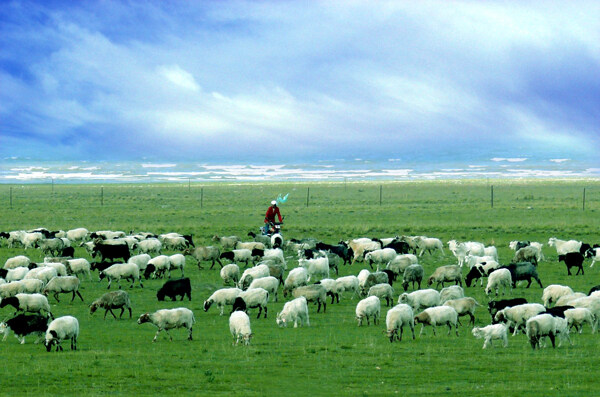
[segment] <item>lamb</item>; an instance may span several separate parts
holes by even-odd
[[[386,264],[394,259],[397,255],[396,251],[391,248],[383,248],[366,253],[364,257],[365,262],[369,265],[372,270],[373,268],[372,264],[374,263],[378,266],[382,264]]]
[[[422,266],[418,264],[409,265],[404,271],[402,285],[406,293],[409,283],[412,283],[412,288],[415,289],[415,281],[418,286],[417,290],[421,288],[421,282],[424,277],[424,270]]]
[[[105,308],[104,318],[105,320],[107,312],[110,312],[116,320],[116,316],[112,310],[113,309],[122,309],[119,317],[120,319],[127,308],[132,319],[132,311],[131,302],[128,293],[124,291],[119,290],[105,293],[99,298],[92,302],[90,306],[90,314],[92,314],[99,308]]]
[[[175,254],[168,257],[169,259],[170,264],[169,275],[170,273],[170,269],[180,269],[181,271],[181,276],[184,277],[184,270],[186,259],[185,261],[185,256],[181,254]]]
[[[223,236],[219,237],[218,235],[214,235],[212,238],[213,241],[217,241],[220,243],[224,250],[227,250],[235,248],[236,244],[242,240],[237,236]]]
[[[391,343],[395,340],[402,341],[403,329],[406,324],[410,327],[412,334],[412,338],[415,339],[414,326],[414,314],[412,309],[409,305],[403,304],[399,304],[388,310],[386,317],[386,325],[387,335]],[[400,334],[398,334],[398,330],[400,330]]]
[[[42,291],[42,293],[46,296],[51,293],[53,294],[57,302],[59,302],[58,295],[60,293],[72,293],[72,298],[71,302],[74,300],[76,293],[80,298],[83,303],[83,298],[79,291],[80,281],[77,277],[73,276],[58,276],[51,279],[46,285]]]
[[[592,333],[596,333],[596,320],[594,315],[588,308],[580,307],[578,308],[569,309],[564,312],[565,318],[567,321],[569,328],[575,327],[576,331],[581,334],[583,329],[583,323],[589,323],[592,329]]]
[[[243,341],[245,345],[249,345],[251,337],[253,336],[250,325],[250,321],[249,317],[245,312],[241,311],[235,311],[230,315],[229,322],[229,327],[233,338],[236,345],[241,341]]]
[[[269,298],[269,293],[264,289],[259,287],[257,288],[250,288],[246,291],[242,291],[238,296],[243,299],[246,305],[246,308],[259,308],[259,312],[256,319],[260,318],[261,313],[264,311],[264,318],[267,318],[267,306]]]
[[[570,271],[571,267],[575,267],[578,269],[576,275],[577,275],[581,272],[582,275],[584,275],[583,265],[584,257],[585,256],[578,252],[569,252],[569,253],[558,255],[558,262],[563,261],[567,267],[568,275],[572,275]]]
[[[239,272],[240,270],[237,264],[229,264],[224,266],[223,266],[220,271],[220,275],[223,280],[225,284],[233,283],[236,286],[239,280]]]
[[[0,308],[10,305],[14,307],[18,311],[37,313],[46,312],[49,317],[53,318],[47,298],[41,294],[29,294],[19,293],[12,297],[5,298],[0,301]]]
[[[444,304],[447,300],[456,299],[458,299],[464,297],[464,291],[462,287],[455,285],[453,286],[443,288],[440,292],[440,305]]]
[[[146,279],[151,278],[164,277],[166,273],[170,279],[170,267],[171,269],[170,257],[166,255],[159,255],[149,260],[144,272],[144,276]]]
[[[182,301],[186,295],[191,302],[191,283],[189,278],[179,278],[181,279],[170,280],[166,281],[163,285],[157,292],[157,299],[160,301],[164,301],[165,297],[169,297],[172,301],[176,300],[177,296],[181,296]]]
[[[212,263],[210,269],[212,269],[217,261],[222,268],[223,266],[220,260],[220,255],[221,251],[218,247],[210,246],[199,246],[191,250],[192,249],[187,249],[183,251],[183,255],[187,255],[191,256],[195,258],[199,269],[202,269],[201,262],[206,261],[211,261]]]
[[[468,242],[458,243],[454,240],[450,240],[448,243],[450,249],[458,261],[458,266],[462,267],[464,263],[465,259],[467,255],[484,256],[485,254],[485,248],[484,244],[477,242]]]
[[[483,350],[489,346],[493,347],[493,339],[501,339],[505,348],[508,346],[508,339],[507,335],[508,331],[508,327],[504,324],[494,324],[484,327],[475,327],[471,330],[474,337],[479,339],[484,338]]]
[[[25,343],[25,336],[35,333],[38,334],[38,339],[33,343],[38,343],[40,339],[44,336],[48,327],[48,319],[46,316],[20,314],[1,323],[0,324],[0,334],[4,334],[3,341],[5,341],[11,330],[14,332],[16,338],[23,344]]]
[[[399,296],[398,303],[405,303],[411,306],[414,312],[427,308],[437,306],[440,304],[440,294],[437,290],[431,289],[426,289],[424,290],[418,290],[411,293],[404,293]]]
[[[212,304],[215,302],[220,311],[220,315],[223,315],[225,305],[232,305],[235,299],[241,294],[242,290],[238,288],[223,288],[216,291],[205,301],[204,300],[203,308],[205,312],[208,311]]]
[[[308,281],[310,281],[312,277],[329,278],[329,262],[327,257],[322,258],[308,259],[299,259],[298,264],[299,266],[307,269],[308,277]]]
[[[252,281],[248,288],[248,290],[256,288],[261,288],[267,291],[269,294],[274,296],[274,301],[277,302],[277,293],[279,285],[279,281],[277,278],[270,276],[261,278]]]
[[[560,297],[574,293],[570,287],[561,285],[552,284],[546,287],[543,292],[542,299],[543,303],[545,307],[549,307],[553,301],[556,302]]]
[[[243,262],[248,266],[250,261],[252,261],[252,250],[243,248],[241,249],[237,249],[230,251],[224,252],[220,255],[220,259],[226,259],[230,261],[230,262],[234,262],[238,263]]]
[[[291,270],[285,280],[283,290],[283,294],[285,298],[289,292],[290,293],[294,288],[301,286],[307,285],[308,281],[308,275],[307,270],[301,267],[299,267]]]
[[[512,279],[510,271],[507,269],[504,268],[495,270],[489,275],[487,284],[485,290],[486,295],[490,295],[494,289],[497,297],[500,287],[504,287],[502,294],[505,295],[507,287],[510,293],[512,289]]]
[[[162,248],[162,244],[159,239],[155,238],[149,238],[138,242],[137,246],[140,253],[151,254],[155,254],[160,255]]]
[[[449,265],[447,266],[442,266],[437,268],[432,275],[428,278],[428,285],[431,286],[435,281],[436,285],[436,289],[441,284],[443,288],[445,282],[453,282],[461,286],[462,286],[462,275],[460,266],[456,265]]]
[[[251,268],[246,269],[242,275],[238,283],[238,287],[244,290],[248,288],[252,281],[261,278],[270,276],[269,267],[263,264],[262,265],[258,265]],[[285,290],[284,295],[285,297]]]
[[[369,288],[368,292],[368,296],[377,296],[381,300],[385,299],[388,307],[392,305],[393,299],[394,291],[393,287],[386,283],[380,283],[382,284],[377,284]]]
[[[557,333],[556,327],[556,323],[551,315],[547,314],[542,314],[531,317],[526,323],[526,334],[533,349],[540,347],[540,340],[547,335],[551,340],[553,348],[555,347],[555,337]]]
[[[548,246],[554,246],[556,249],[558,255],[562,255],[566,254],[570,252],[580,252],[580,250],[582,243],[581,241],[571,240],[566,241],[562,240],[553,237],[548,240]]]
[[[596,329],[598,324],[597,324],[600,319],[600,297],[592,295],[593,296],[588,296],[573,300],[569,304],[576,308],[586,308],[590,310],[594,316],[596,320]]]
[[[512,261],[513,263],[524,262],[530,262],[537,266],[538,262],[537,259],[539,255],[539,251],[534,247],[528,246],[522,248],[517,251],[514,256]]]
[[[46,350],[50,353],[52,346],[56,345],[56,351],[63,350],[62,346],[60,344],[62,340],[71,340],[71,350],[77,350],[77,339],[79,335],[79,324],[77,318],[70,316],[63,316],[54,320],[49,324],[46,332],[45,341]]]
[[[445,255],[443,248],[443,244],[440,239],[418,236],[414,239],[416,239],[417,247],[421,250],[418,257],[421,257],[426,250],[430,255],[434,251],[439,250],[444,257]]]
[[[303,296],[300,297],[285,303],[281,312],[277,313],[276,322],[278,326],[282,327],[286,327],[288,323],[293,323],[295,328],[297,328],[299,323],[302,327],[305,324],[310,327],[307,302],[306,298]]]
[[[357,305],[355,310],[356,318],[358,322],[358,326],[361,326],[363,318],[367,318],[367,325],[369,325],[370,317],[374,318],[373,319],[374,325],[378,325],[377,324],[380,314],[380,299],[376,296],[370,296],[366,298],[359,301]]]
[[[448,336],[453,326],[455,328],[455,332],[457,337],[459,336],[457,328],[458,315],[455,309],[449,306],[437,306],[428,308],[414,317],[415,324],[421,323],[422,325],[419,335],[422,335],[425,325],[432,325],[434,336],[436,336],[436,329],[437,325],[448,324]]]
[[[195,321],[194,315],[192,311],[186,308],[176,308],[174,309],[161,309],[151,314],[149,313],[145,313],[140,316],[138,320],[138,324],[141,324],[149,322],[156,326],[158,329],[154,337],[153,342],[155,342],[160,332],[163,330],[168,334],[171,341],[173,340],[172,336],[167,332],[171,329],[180,328],[186,328],[188,331],[188,340],[192,340],[192,328]]]
[[[26,267],[21,266],[13,269],[0,269],[0,277],[5,279],[6,282],[17,281],[22,280],[29,271],[30,269]]]
[[[444,301],[443,305],[453,307],[456,311],[459,317],[467,315],[470,317],[470,321],[472,325],[474,325],[475,319],[474,313],[477,306],[481,306],[474,298],[470,297],[464,297],[460,298]]]
[[[339,295],[346,291],[353,291],[353,296],[352,294],[351,300],[359,291],[359,279],[355,276],[352,275],[340,277],[336,279],[336,284]]]
[[[546,308],[542,305],[537,303],[528,303],[502,309],[498,311],[495,316],[495,320],[498,322],[505,322],[509,328],[514,323],[514,328],[513,337],[518,332],[519,328],[525,326],[526,321],[532,317],[541,313],[545,312]]]
[[[86,275],[91,282],[91,266],[88,260],[84,258],[78,258],[76,259],[70,259],[66,261],[67,273],[70,275]]]
[[[319,313],[322,304],[325,314],[326,310],[326,290],[322,285],[318,284],[313,284],[311,285],[301,286],[297,287],[292,291],[292,295],[296,298],[301,296],[305,297],[308,302],[315,302],[318,306],[317,313]]]
[[[12,257],[6,260],[5,265],[4,263],[3,269],[13,269],[19,267],[27,267],[31,264],[31,260],[28,257],[21,255],[20,256]]]
[[[121,263],[119,264],[115,264],[100,272],[99,275],[100,280],[107,278],[108,280],[108,285],[107,289],[111,289],[110,288],[112,281],[116,281],[121,290],[120,279],[126,279],[131,280],[130,288],[132,288],[136,280],[137,280],[141,288],[143,288],[142,280],[139,274],[139,268],[135,264],[129,263]]]

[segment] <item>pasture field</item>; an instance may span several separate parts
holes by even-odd
[[[156,292],[164,280],[145,280],[143,289],[122,284],[130,294],[134,310],[133,319],[103,319],[102,309],[91,316],[87,305],[106,291],[106,281],[99,283],[95,272],[91,282],[83,278],[81,290],[85,303],[62,294],[60,303],[49,297],[55,316],[72,315],[80,320],[79,350],[47,353],[42,345],[33,344],[34,337],[27,337],[23,346],[12,336],[0,344],[2,363],[0,389],[3,396],[34,395],[332,395],[488,395],[590,396],[598,394],[597,370],[600,335],[592,335],[588,326],[581,335],[572,334],[573,345],[532,351],[524,335],[509,336],[509,347],[482,350],[483,341],[474,338],[465,318],[457,337],[440,327],[436,338],[429,327],[413,341],[406,328],[402,342],[391,344],[384,334],[386,307],[383,303],[381,324],[357,327],[354,311],[357,300],[345,295],[339,304],[328,304],[325,315],[309,305],[310,328],[278,328],[274,319],[285,301],[280,291],[279,302],[269,304],[268,318],[256,320],[256,309],[250,312],[253,335],[251,346],[233,346],[226,315],[221,317],[215,307],[204,313],[201,303],[222,284],[217,268],[200,270],[189,256],[184,274],[192,279],[192,302],[157,302]],[[486,181],[426,182],[277,183],[120,185],[0,185],[0,231],[45,227],[52,230],[85,227],[91,230],[109,230],[193,233],[195,245],[211,245],[213,234],[247,236],[248,232],[258,230],[269,202],[279,194],[291,193],[287,203],[280,205],[285,218],[284,238],[314,237],[329,243],[356,237],[388,237],[396,235],[425,235],[442,239],[473,240],[497,246],[501,263],[509,262],[513,254],[507,243],[515,239],[543,242],[546,260],[538,266],[543,285],[563,284],[586,293],[591,286],[600,284],[600,265],[590,269],[586,259],[584,276],[567,276],[565,265],[558,263],[555,249],[546,245],[550,237],[600,243],[600,181],[494,181],[494,204],[491,208],[491,185]],[[155,326],[135,323],[140,313],[181,306],[189,307],[195,314],[194,340],[189,342],[185,330],[172,330],[173,343],[163,334],[152,344]],[[437,266],[456,263],[448,249],[445,256],[425,254],[420,260],[428,277]],[[43,260],[38,249],[8,248],[0,241],[0,265],[9,257],[26,254],[34,261]],[[519,284],[511,295],[540,303],[542,291],[536,283],[528,289]],[[480,286],[465,288],[465,293],[486,306],[488,300]],[[476,311],[476,325],[489,325],[490,318],[485,306]],[[357,274],[366,265],[358,263],[340,268],[340,275]],[[294,252],[287,252],[288,269],[297,265]],[[12,316],[12,308],[0,309],[1,320]],[[90,258],[82,248],[76,248],[76,256]],[[397,295],[402,292],[401,280],[394,284]],[[586,192],[585,210],[581,209],[583,188]]]

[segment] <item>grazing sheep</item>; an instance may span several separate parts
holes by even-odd
[[[53,318],[47,298],[41,294],[29,294],[19,293],[14,296],[5,298],[0,301],[0,308],[10,305],[14,307],[17,311],[37,313],[46,312],[49,317]]]
[[[538,250],[534,247],[530,246],[526,246],[518,250],[515,254],[512,261],[513,263],[524,262],[530,262],[537,266],[538,262],[537,261],[539,254]]]
[[[510,293],[512,289],[512,279],[510,271],[507,269],[504,268],[495,270],[489,275],[487,284],[485,290],[486,295],[490,295],[494,289],[497,297],[500,287],[504,287],[502,294],[505,295],[507,287]]]
[[[529,288],[532,282],[532,280],[536,280],[541,288],[544,288],[538,276],[537,267],[529,262],[520,262],[518,263],[512,263],[507,266],[500,267],[510,270],[512,282],[512,287],[516,288],[516,281],[527,280],[528,282],[527,288]]]
[[[396,275],[402,274],[409,266],[419,264],[416,256],[412,254],[398,254],[394,259],[387,263],[386,269],[393,271]]]
[[[254,308],[259,308],[259,312],[257,316],[257,320],[261,314],[264,310],[264,318],[267,318],[267,313],[268,309],[267,306],[269,298],[269,293],[263,288],[258,287],[256,288],[249,288],[245,291],[242,291],[239,296],[241,298],[244,300],[247,309]]]
[[[45,341],[46,350],[50,353],[52,346],[56,345],[56,351],[63,350],[62,346],[60,344],[62,340],[71,340],[71,350],[77,350],[77,339],[79,335],[79,324],[77,318],[70,316],[62,316],[54,320],[49,324],[46,332]]]
[[[137,265],[130,263],[118,263],[120,264],[115,264],[100,272],[99,275],[100,280],[107,278],[108,280],[108,284],[107,289],[111,289],[110,288],[112,281],[116,281],[121,290],[120,280],[123,279],[131,280],[130,289],[134,286],[135,281],[137,280],[141,288],[143,288],[142,282]]]
[[[241,311],[235,311],[230,315],[229,322],[229,327],[233,338],[236,345],[241,341],[246,345],[250,345],[250,340],[253,335],[251,329],[249,316],[245,312]]]
[[[248,232],[248,236],[253,238],[254,241],[263,243],[267,249],[272,247],[271,242],[271,237],[267,235],[263,235],[262,233],[258,234],[255,233],[251,231],[252,232]],[[238,240],[232,245],[225,248],[225,244],[223,249],[230,249],[234,248],[237,241],[241,241],[242,240],[238,238]],[[234,236],[232,236],[236,238],[238,237]]]
[[[283,296],[286,297],[288,293],[290,293],[294,289],[298,287],[307,285],[308,281],[308,274],[306,268],[299,267],[291,270],[285,280],[283,290]]]
[[[470,269],[465,277],[465,283],[467,287],[470,287],[473,282],[474,286],[479,279],[482,287],[483,284],[483,279],[487,274],[487,273],[484,269],[483,265],[479,264],[477,264],[470,268]]]
[[[254,249],[259,249],[264,250],[266,249],[265,244],[264,244],[260,242],[242,242],[240,241],[236,243],[235,248],[236,250],[245,249],[252,251]]]
[[[267,291],[269,294],[274,296],[274,301],[277,302],[277,293],[279,285],[279,281],[277,278],[270,276],[266,277],[260,278],[259,279],[253,280],[251,284],[249,285],[248,290],[256,288],[261,288]]]
[[[192,328],[195,321],[194,315],[192,311],[186,308],[176,308],[174,309],[161,309],[151,314],[149,313],[145,313],[140,316],[138,320],[138,324],[141,324],[149,322],[156,326],[158,329],[154,337],[153,342],[155,342],[160,332],[163,330],[168,334],[171,341],[173,340],[172,336],[167,332],[171,329],[180,328],[186,328],[188,331],[188,340],[192,340]]]
[[[490,261],[496,261],[497,258],[493,256],[484,255],[480,256],[469,254],[465,256],[464,263],[466,263],[469,269],[478,264],[486,263]]]
[[[323,279],[319,281],[318,281],[314,284],[321,284],[325,288],[326,292],[327,295],[331,297],[331,304],[333,304],[336,299],[339,304],[339,286],[336,280],[328,278],[329,279]]]
[[[327,294],[325,288],[320,284],[311,284],[313,285],[308,285],[296,287],[292,292],[293,297],[297,298],[301,296],[305,297],[308,302],[315,302],[318,306],[317,313],[319,313],[322,304],[325,314],[326,310],[326,298]]]
[[[46,284],[53,278],[58,275],[57,270],[52,267],[47,267],[44,266],[32,269],[25,275],[24,279],[36,279],[40,280]]]
[[[371,287],[378,284],[387,283],[391,285],[388,274],[384,272],[376,272],[368,274],[362,283],[359,280],[359,285],[361,289],[361,295],[365,297]]]
[[[533,349],[540,348],[540,341],[543,337],[548,336],[552,343],[553,348],[555,348],[555,337],[557,333],[556,326],[556,322],[554,321],[554,317],[548,314],[540,314],[529,318],[526,322],[526,334]]]
[[[462,286],[462,275],[460,266],[456,265],[449,265],[447,266],[442,266],[437,268],[434,272],[428,279],[428,285],[431,286],[435,281],[437,289],[441,283],[443,288],[445,282],[453,282],[461,286]]]
[[[43,295],[48,296],[51,292],[58,303],[59,302],[58,295],[60,293],[72,293],[72,298],[71,303],[74,299],[75,295],[79,296],[83,303],[83,298],[79,291],[80,281],[77,277],[73,276],[58,276],[51,279],[42,290]]]
[[[391,248],[383,248],[366,253],[364,257],[364,261],[369,265],[372,270],[373,268],[372,264],[375,263],[379,268],[379,265],[386,264],[394,259],[397,255],[396,251]]]
[[[415,339],[414,326],[414,314],[412,309],[409,305],[403,304],[399,304],[388,310],[386,317],[386,327],[387,335],[391,343],[395,340],[401,341],[403,334],[403,328],[406,324],[410,327],[412,334],[412,338]],[[398,334],[398,329],[401,332]]]
[[[415,238],[417,245],[418,249],[420,249],[419,257],[421,257],[426,250],[429,254],[433,254],[434,251],[439,250],[444,257],[445,255],[443,248],[443,244],[440,239],[436,238],[431,238],[419,236]]]
[[[151,254],[155,254],[160,255],[161,251],[163,247],[162,244],[158,238],[147,238],[147,239],[140,241],[137,245],[139,253]]]
[[[163,285],[157,292],[157,299],[160,301],[164,301],[165,297],[169,297],[172,301],[176,300],[177,296],[181,296],[182,302],[186,295],[191,302],[191,283],[189,278],[179,278],[181,279],[170,280],[166,281]]]
[[[457,313],[459,318],[462,316],[469,315],[471,324],[474,325],[475,319],[474,313],[477,306],[481,306],[474,298],[470,297],[464,297],[460,298],[444,301],[443,305],[453,307]],[[460,319],[458,319],[459,325],[460,323]]]
[[[514,323],[514,329],[513,336],[517,334],[519,328],[525,326],[526,321],[532,317],[546,311],[546,309],[543,305],[536,303],[528,303],[502,309],[498,311],[495,316],[495,320],[498,322],[505,322],[509,328]]]
[[[436,326],[445,324],[449,326],[448,334],[449,336],[453,325],[454,327],[457,338],[459,336],[457,328],[458,315],[455,309],[449,306],[437,306],[428,308],[414,317],[415,324],[421,323],[422,325],[419,335],[422,335],[425,325],[432,325],[434,337],[436,334]]]
[[[417,264],[410,265],[404,270],[402,286],[403,286],[405,292],[407,291],[409,283],[412,283],[412,287],[415,291],[415,284],[416,282],[418,286],[417,290],[421,288],[421,282],[424,277],[424,269],[421,265]]]
[[[233,285],[237,285],[240,275],[240,270],[238,265],[234,264],[229,264],[222,267],[220,271],[220,275],[223,280],[225,284],[233,283]]]
[[[568,275],[571,275],[570,268],[575,267],[578,269],[576,275],[577,275],[581,272],[582,275],[584,275],[583,265],[584,257],[585,256],[578,252],[568,252],[570,253],[563,254],[558,256],[558,261],[564,262],[567,268]]]
[[[488,302],[488,312],[490,313],[492,322],[495,322],[495,316],[498,311],[508,307],[516,306],[522,304],[528,303],[525,298],[514,298],[510,299],[506,299],[497,301],[493,301]]]
[[[381,300],[385,299],[388,307],[392,305],[393,299],[394,291],[393,287],[386,283],[378,284],[371,287],[368,291],[368,296],[377,296]]]
[[[12,257],[7,259],[3,267],[3,269],[14,269],[18,267],[27,267],[31,264],[31,260],[27,257],[22,255],[14,257]]]
[[[269,268],[267,265],[261,264],[262,265],[257,265],[253,267],[246,269],[242,275],[238,283],[238,287],[244,290],[247,289],[252,282],[257,279],[270,276]],[[285,289],[284,291],[284,297],[285,295]]]
[[[300,297],[285,303],[281,312],[277,314],[276,322],[278,326],[282,327],[286,327],[288,323],[293,323],[295,328],[297,328],[299,323],[302,327],[305,324],[310,327],[307,302],[306,298],[303,296]]]
[[[553,284],[546,287],[543,292],[542,299],[543,303],[545,307],[549,307],[553,301],[555,302],[561,297],[567,295],[573,294],[574,292],[570,287],[556,284]]]
[[[570,305],[571,302],[576,300],[580,298],[587,297],[587,295],[583,293],[579,292],[574,292],[574,293],[562,296],[556,301],[556,305],[559,306]]]
[[[220,243],[224,250],[229,250],[235,248],[236,244],[242,240],[237,236],[223,236],[219,237],[218,235],[214,235],[212,238],[213,241],[217,241]]]
[[[309,283],[312,277],[329,278],[329,262],[327,257],[322,258],[306,259],[299,259],[298,264],[299,266],[307,269]]]
[[[56,262],[45,262],[37,266],[42,267],[50,267],[55,269],[57,274],[57,276],[67,276],[67,269],[65,264]],[[31,263],[30,267],[34,265],[32,264]]]
[[[567,241],[558,239],[553,237],[548,240],[548,246],[554,246],[556,249],[558,255],[562,255],[566,254],[570,252],[580,252],[580,250],[582,243],[581,241],[571,240]]]
[[[589,323],[592,329],[592,333],[596,333],[596,320],[594,314],[587,308],[580,307],[580,308],[567,309],[564,313],[566,319],[569,327],[575,327],[576,331],[581,334],[583,329],[583,323]]]
[[[399,296],[398,303],[405,303],[411,306],[414,312],[427,308],[437,306],[440,304],[440,294],[437,290],[431,289],[426,289],[424,290],[418,290],[411,293],[404,293]]]
[[[119,317],[120,319],[127,308],[132,319],[132,311],[131,302],[128,293],[124,291],[112,291],[104,294],[99,298],[92,302],[90,306],[90,314],[92,314],[99,308],[105,308],[104,318],[105,320],[107,312],[110,312],[116,320],[116,316],[112,310],[113,309],[122,309]]]
[[[374,318],[373,319],[374,325],[377,325],[378,320],[380,316],[380,299],[376,296],[370,296],[358,302],[355,310],[356,318],[358,322],[358,326],[361,326],[363,318],[367,318],[367,325],[370,325],[370,317]]]
[[[352,275],[340,277],[336,279],[336,283],[338,292],[340,294],[347,291],[352,291],[353,293],[351,299],[353,299],[355,295],[359,293],[359,279],[355,276]]]
[[[140,270],[140,272],[144,272],[147,266],[149,261],[151,260],[151,256],[148,254],[139,254],[129,258],[128,263],[133,263],[137,265]]]
[[[223,288],[216,291],[205,301],[204,300],[203,308],[206,313],[213,303],[216,303],[217,307],[219,308],[221,317],[223,314],[225,305],[232,305],[236,298],[241,294],[242,290],[238,288]]]
[[[166,255],[159,255],[149,260],[146,268],[144,272],[144,277],[147,279],[151,277],[154,278],[163,277],[166,273],[170,279],[170,272],[171,266],[170,257]]]
[[[37,314],[33,315],[20,314],[1,323],[0,324],[0,334],[4,334],[3,341],[6,340],[11,330],[14,332],[15,337],[19,340],[21,344],[25,344],[25,336],[35,333],[38,334],[38,339],[33,343],[38,343],[40,339],[44,336],[48,327],[48,318]]]
[[[18,292],[31,294],[34,293],[41,293],[44,286],[44,284],[41,280],[35,279],[24,279],[19,282],[21,286],[20,291]]]
[[[72,229],[67,231],[65,235],[70,241],[75,242],[83,242],[88,238],[89,232],[86,228],[78,228]]]
[[[447,300],[456,299],[458,299],[464,297],[464,291],[462,287],[455,285],[453,286],[443,288],[440,292],[440,305],[444,304]]]
[[[6,282],[18,281],[22,280],[29,271],[30,269],[27,267],[20,266],[22,267],[18,267],[11,269],[0,269],[0,277],[5,279]]]
[[[193,249],[187,249],[183,251],[183,255],[187,255],[191,256],[195,258],[199,269],[203,269],[200,262],[207,261],[211,261],[212,263],[210,269],[212,269],[217,261],[222,268],[223,266],[220,257],[221,252],[218,247],[210,246],[199,246]]]
[[[48,254],[59,255],[59,254],[65,246],[65,244],[63,240],[59,238],[52,238],[50,239],[44,239],[38,240],[37,244],[40,249],[44,254]]]
[[[79,258],[75,259],[70,259],[66,261],[67,274],[72,275],[87,275],[89,282],[92,279],[91,274],[91,266],[88,260],[84,258]]]
[[[594,316],[596,321],[596,329],[600,318],[600,297],[592,295],[593,296],[587,296],[577,299],[570,301],[570,305],[576,308],[582,308],[580,307],[586,308],[590,310]]]
[[[7,298],[16,296],[17,294],[22,292],[22,282],[20,281],[13,281],[13,282],[2,284],[0,284],[0,299],[5,299]]]
[[[471,330],[474,337],[479,339],[484,338],[483,350],[490,346],[493,348],[493,340],[498,339],[503,341],[503,347],[507,348],[508,344],[508,339],[507,335],[508,331],[508,327],[504,324],[494,324],[484,327],[475,327]]]
[[[247,268],[248,264],[253,258],[252,254],[252,250],[248,249],[242,249],[235,249],[231,251],[224,252],[220,255],[220,259],[226,259],[231,262],[235,262],[237,263],[244,262]]]

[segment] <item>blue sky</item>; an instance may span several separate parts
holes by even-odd
[[[600,1],[236,1],[0,1],[0,158],[64,159],[267,160],[282,161],[345,158],[421,158],[431,161],[446,156],[468,159],[476,157],[545,156],[552,158],[597,158],[600,137]]]

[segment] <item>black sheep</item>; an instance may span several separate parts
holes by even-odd
[[[578,275],[580,271],[583,276],[584,274],[583,263],[584,259],[584,255],[578,252],[570,252],[563,255],[558,255],[558,262],[563,261],[567,267],[568,275],[571,275],[570,268],[574,267],[578,268],[576,275]]]
[[[164,301],[166,296],[172,299],[171,300],[175,301],[177,296],[181,296],[182,301],[186,295],[191,302],[191,283],[188,277],[184,278],[169,280],[163,284],[163,286],[159,289],[157,293],[157,297],[159,301]]]

